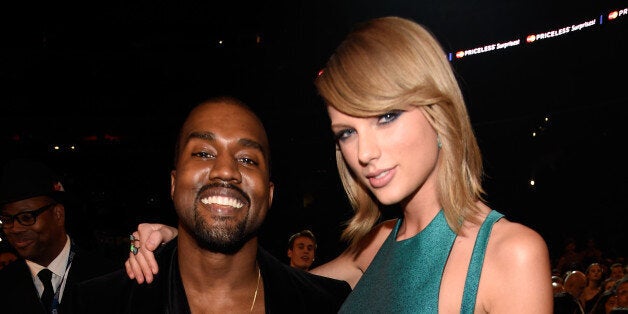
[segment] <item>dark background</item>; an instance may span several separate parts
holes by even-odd
[[[625,160],[627,97],[628,16],[608,21],[608,12],[627,8],[625,1],[502,1],[492,0],[470,1],[448,0],[433,3],[410,1],[293,1],[216,3],[212,1],[92,1],[1,3],[0,15],[0,162],[18,156],[36,155],[48,161],[63,173],[66,187],[84,207],[77,205],[70,217],[76,233],[96,232],[98,243],[123,257],[127,249],[125,238],[142,220],[176,224],[168,193],[174,136],[188,109],[209,96],[228,93],[240,97],[260,112],[268,127],[273,153],[273,178],[277,186],[275,202],[263,230],[261,243],[283,260],[289,235],[303,228],[311,228],[319,238],[318,263],[328,260],[345,247],[338,241],[344,220],[352,214],[336,173],[332,140],[325,111],[311,81],[353,24],[376,16],[395,15],[411,18],[431,29],[448,53],[521,38],[520,46],[452,60],[485,158],[487,198],[492,207],[542,233],[554,256],[561,251],[565,237],[573,237],[582,242],[592,237],[609,256],[627,255],[626,219],[628,176]],[[525,36],[601,18],[604,24],[526,45]],[[527,183],[534,178],[534,188]]]

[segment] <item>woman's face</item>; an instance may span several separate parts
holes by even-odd
[[[602,277],[603,273],[603,271],[600,265],[591,265],[588,270],[587,274],[587,278],[591,280],[599,281]]]
[[[436,132],[431,126],[421,110],[415,107],[404,111],[392,111],[382,115],[364,118],[351,116],[343,113],[328,105],[328,112],[331,122],[331,127],[337,141],[338,146],[347,164],[358,180],[368,187],[381,203],[388,205],[396,203],[413,196],[425,186],[435,187],[436,175],[436,167],[439,151]]]

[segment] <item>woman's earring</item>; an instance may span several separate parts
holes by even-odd
[[[440,137],[441,136],[437,135],[437,144],[439,149],[442,148],[442,143],[440,139]]]

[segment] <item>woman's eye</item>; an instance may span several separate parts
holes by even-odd
[[[397,119],[402,113],[403,112],[399,110],[397,111],[392,111],[379,116],[378,121],[378,123],[385,124],[389,123]]]
[[[334,137],[336,141],[343,140],[349,137],[356,132],[355,131],[354,129],[345,129],[339,131],[334,134]]]

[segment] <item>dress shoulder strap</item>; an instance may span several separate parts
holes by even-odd
[[[469,267],[466,278],[461,307],[461,313],[473,313],[474,311],[479,283],[484,258],[489,237],[494,223],[504,216],[504,215],[494,210],[491,210],[479,230],[477,236],[471,258]]]

